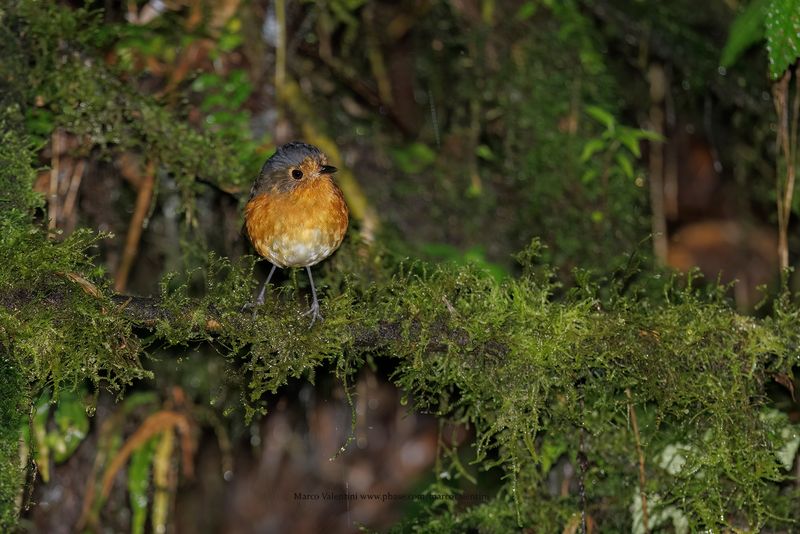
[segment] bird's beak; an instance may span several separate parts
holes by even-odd
[[[336,172],[337,172],[337,168],[333,166],[328,165],[324,165],[320,167],[320,174],[332,174]]]

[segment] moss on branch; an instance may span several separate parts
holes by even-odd
[[[789,373],[797,362],[798,318],[794,307],[785,302],[772,315],[760,320],[739,315],[717,296],[666,285],[663,298],[622,295],[601,298],[596,288],[588,285],[556,299],[547,280],[530,275],[499,282],[475,269],[415,266],[380,285],[354,280],[329,290],[322,304],[326,320],[310,330],[295,288],[277,288],[255,316],[240,310],[253,291],[252,263],[210,258],[202,296],[192,297],[187,285],[166,282],[159,298],[125,297],[104,289],[99,299],[71,280],[48,291],[1,296],[13,311],[30,310],[18,324],[44,319],[46,327],[26,338],[17,334],[16,341],[34,353],[59,340],[65,353],[79,352],[90,331],[75,339],[68,335],[72,316],[110,325],[103,337],[119,340],[119,346],[140,347],[139,328],[150,329],[147,349],[208,341],[244,371],[249,392],[244,401],[251,415],[266,410],[266,398],[294,377],[313,377],[320,369],[329,369],[346,381],[371,358],[396,359],[395,382],[415,400],[417,408],[475,428],[475,461],[500,467],[509,475],[506,491],[497,497],[519,513],[522,524],[535,524],[549,513],[579,508],[575,497],[556,498],[548,494],[542,480],[547,475],[550,450],[577,451],[577,429],[585,428],[590,469],[586,484],[590,502],[604,501],[603,522],[613,524],[637,495],[638,468],[636,446],[627,431],[628,389],[638,414],[649,490],[659,495],[654,510],[675,502],[693,527],[744,521],[756,528],[794,520],[791,503],[797,497],[777,453],[792,440],[784,431],[795,428],[785,420],[768,416],[773,409],[764,394],[777,373]],[[118,382],[139,367],[130,359],[126,369],[118,356],[105,363],[108,374],[98,375]],[[45,360],[38,368],[14,357],[29,378],[56,376]],[[663,458],[676,447],[680,450],[681,468],[675,472]],[[481,523],[487,519],[474,509],[468,516]],[[63,374],[74,363],[61,361],[57,370]],[[508,516],[510,529],[518,520],[515,512]]]

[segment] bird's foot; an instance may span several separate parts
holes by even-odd
[[[242,312],[252,309],[253,318],[255,318],[257,311],[257,309],[263,305],[265,301],[263,293],[254,302],[250,302],[246,303],[242,306],[241,311]]]
[[[253,316],[255,319],[257,308],[263,305],[265,301],[265,291],[268,280],[262,287],[257,298],[254,302],[250,302],[243,305],[241,311],[244,312],[249,309],[253,308]]]
[[[308,328],[312,327],[316,320],[322,321],[324,320],[322,316],[319,311],[320,310],[319,301],[314,301],[308,311],[302,314],[304,316],[311,316],[311,322]]]
[[[252,309],[252,318],[255,319],[257,314],[257,312],[259,305],[257,301],[256,302],[252,302],[246,303],[242,306],[241,310],[242,314],[248,310]]]

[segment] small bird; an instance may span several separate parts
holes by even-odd
[[[331,177],[338,169],[328,164],[326,156],[317,147],[301,142],[291,142],[279,147],[265,163],[251,190],[250,196],[245,208],[245,225],[249,238],[258,254],[267,259],[273,266],[258,295],[256,306],[264,303],[265,290],[277,268],[305,267],[310,281],[313,301],[310,310],[303,315],[310,315],[312,327],[317,319],[322,320],[319,310],[319,304],[310,267],[330,256],[341,245],[348,226],[349,212],[342,193]]]

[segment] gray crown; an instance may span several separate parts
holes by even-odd
[[[318,160],[323,157],[322,152],[314,146],[303,142],[290,142],[279,147],[276,151],[264,164],[261,171],[262,176],[271,174],[274,170],[279,170],[300,165],[306,158],[311,157]]]

